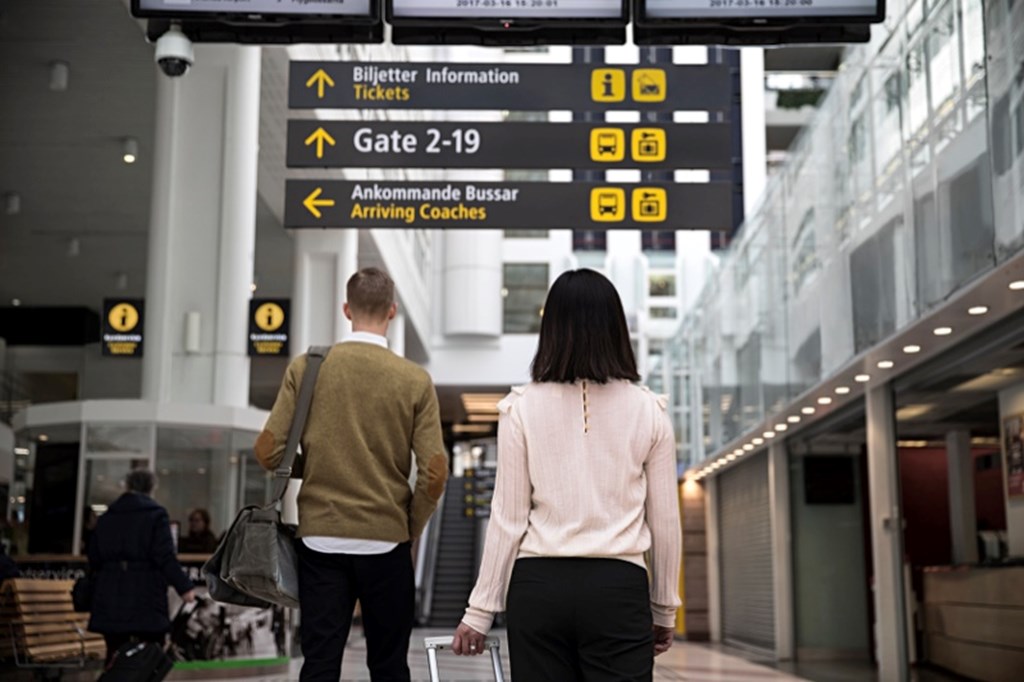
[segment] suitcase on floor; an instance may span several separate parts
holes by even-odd
[[[173,663],[161,645],[153,642],[129,642],[118,649],[106,670],[96,682],[161,682],[173,668]]]
[[[428,637],[423,639],[427,654],[430,682],[440,682],[440,678],[436,651],[450,649],[453,642],[453,637],[449,636],[442,637]],[[503,672],[500,651],[500,640],[495,637],[487,637],[485,646],[490,650],[495,682],[504,682]]]

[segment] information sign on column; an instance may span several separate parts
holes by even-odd
[[[289,321],[290,299],[252,299],[250,303],[248,339],[248,356],[267,356],[288,357],[290,353],[289,334]]]
[[[142,358],[143,346],[144,301],[140,299],[104,299],[102,324],[101,334],[102,356]]]

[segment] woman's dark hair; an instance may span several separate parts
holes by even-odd
[[[125,482],[127,490],[131,492],[146,494],[150,494],[156,486],[156,478],[153,472],[147,469],[133,469],[126,477]]]
[[[193,510],[189,517],[190,521],[193,516],[199,516],[204,524],[206,531],[209,532],[211,524],[211,516],[208,510],[201,508],[197,508]]]
[[[537,382],[572,382],[586,379],[600,384],[613,379],[640,381],[628,328],[620,298],[614,286],[606,277],[589,268],[563,272],[551,287],[544,307],[537,353],[531,366],[532,379]]]

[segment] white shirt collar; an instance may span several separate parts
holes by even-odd
[[[388,341],[386,337],[373,333],[360,331],[358,332],[353,332],[341,342],[360,342],[373,344],[384,348],[388,348]]]

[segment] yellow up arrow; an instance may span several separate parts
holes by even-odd
[[[306,87],[310,88],[316,85],[317,87],[318,98],[323,100],[325,89],[325,85],[333,88],[336,84],[331,77],[320,67],[306,82]]]
[[[322,213],[318,207],[334,207],[335,201],[331,199],[319,199],[323,189],[318,187],[303,201],[303,204],[312,215],[318,219],[322,217]]]
[[[316,155],[318,159],[323,159],[323,152],[325,143],[331,146],[335,146],[336,142],[334,138],[321,127],[320,127],[310,135],[305,141],[305,146],[310,146],[316,143]]]

